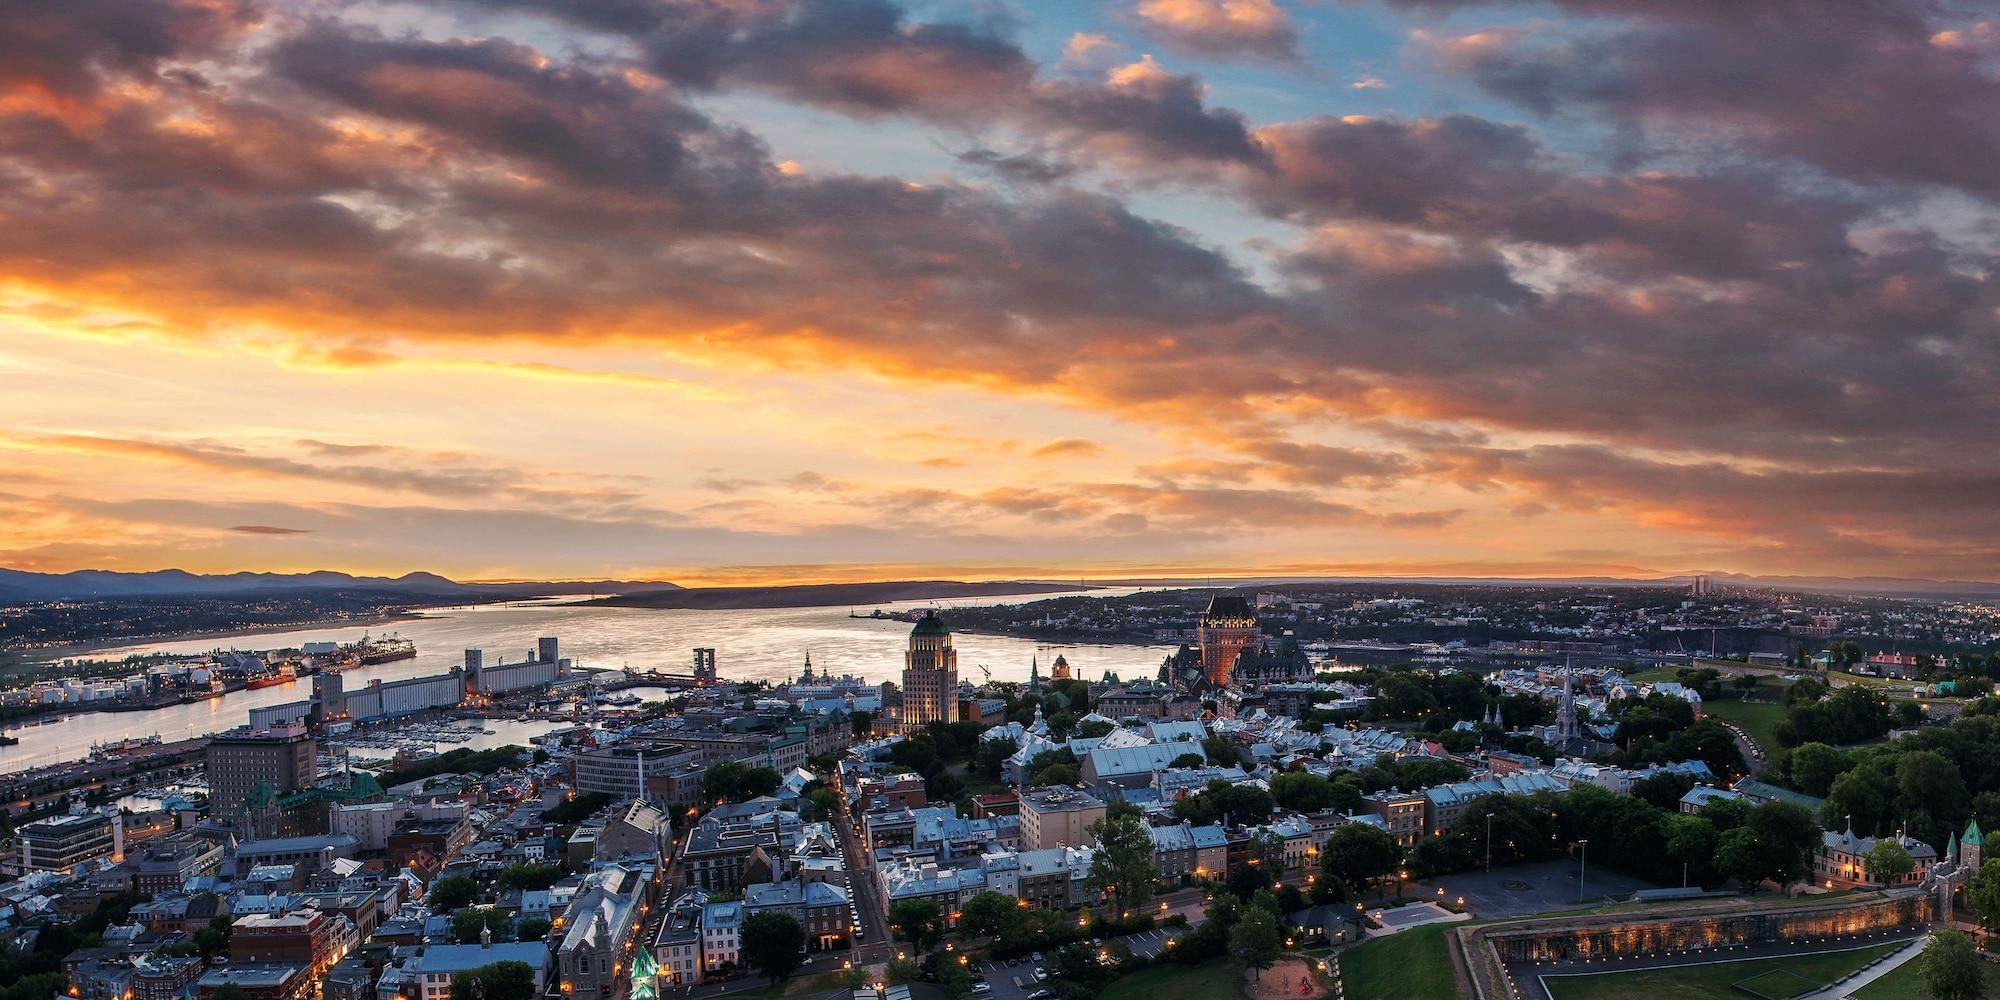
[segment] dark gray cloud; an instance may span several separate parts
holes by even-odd
[[[1543,113],[1575,111],[1640,122],[1706,138],[1727,133],[1763,156],[1800,160],[1844,178],[1949,186],[1988,198],[2000,193],[2000,120],[2000,75],[1994,72],[1991,46],[1975,27],[1995,14],[1990,4],[1952,0],[1777,0],[1744,4],[1721,0],[1558,0],[1559,8],[1597,17],[1484,36],[1478,44],[1440,44],[1442,63],[1496,94]],[[1401,0],[1405,6],[1437,8],[1485,6],[1444,0]]]

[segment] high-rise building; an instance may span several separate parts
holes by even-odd
[[[932,722],[951,722],[956,720],[958,678],[957,657],[950,630],[932,609],[914,625],[909,637],[902,683],[900,720],[905,731],[920,729]]]
[[[698,647],[693,649],[693,675],[697,682],[706,683],[713,683],[717,680],[716,653],[714,648]]]
[[[1225,591],[1214,596],[1198,621],[1196,632],[1203,676],[1214,686],[1221,687],[1229,684],[1231,670],[1243,649],[1256,643],[1261,635],[1255,613],[1241,595]]]
[[[271,794],[281,796],[313,787],[316,776],[316,742],[302,725],[293,725],[263,730],[240,729],[212,737],[206,749],[206,771],[210,789],[210,809],[212,817],[229,822],[241,816],[245,802],[267,783]]]

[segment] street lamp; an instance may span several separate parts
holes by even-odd
[[[1485,866],[1486,870],[1490,875],[1492,854],[1492,825],[1494,814],[1489,811],[1486,820],[1486,853]]]
[[[1585,900],[1585,865],[1587,861],[1587,846],[1590,841],[1586,838],[1577,842],[1580,850],[1579,855],[1579,903]]]

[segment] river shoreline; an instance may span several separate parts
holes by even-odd
[[[330,618],[236,629],[198,630],[190,632],[171,632],[104,639],[80,646],[61,647],[54,651],[20,651],[26,661],[45,663],[64,659],[92,660],[91,653],[136,645],[241,638],[284,633],[316,628],[345,628],[400,624],[435,616],[409,612],[353,618]],[[464,601],[446,605],[429,606],[423,609],[433,611],[472,606]]]

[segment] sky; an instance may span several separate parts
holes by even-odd
[[[689,584],[1146,575],[1654,575],[1696,571],[2000,580],[2000,14],[1972,0],[1104,0],[443,0],[427,3],[260,0],[71,0],[0,6],[0,562],[20,569],[433,571],[462,579],[663,579]]]

